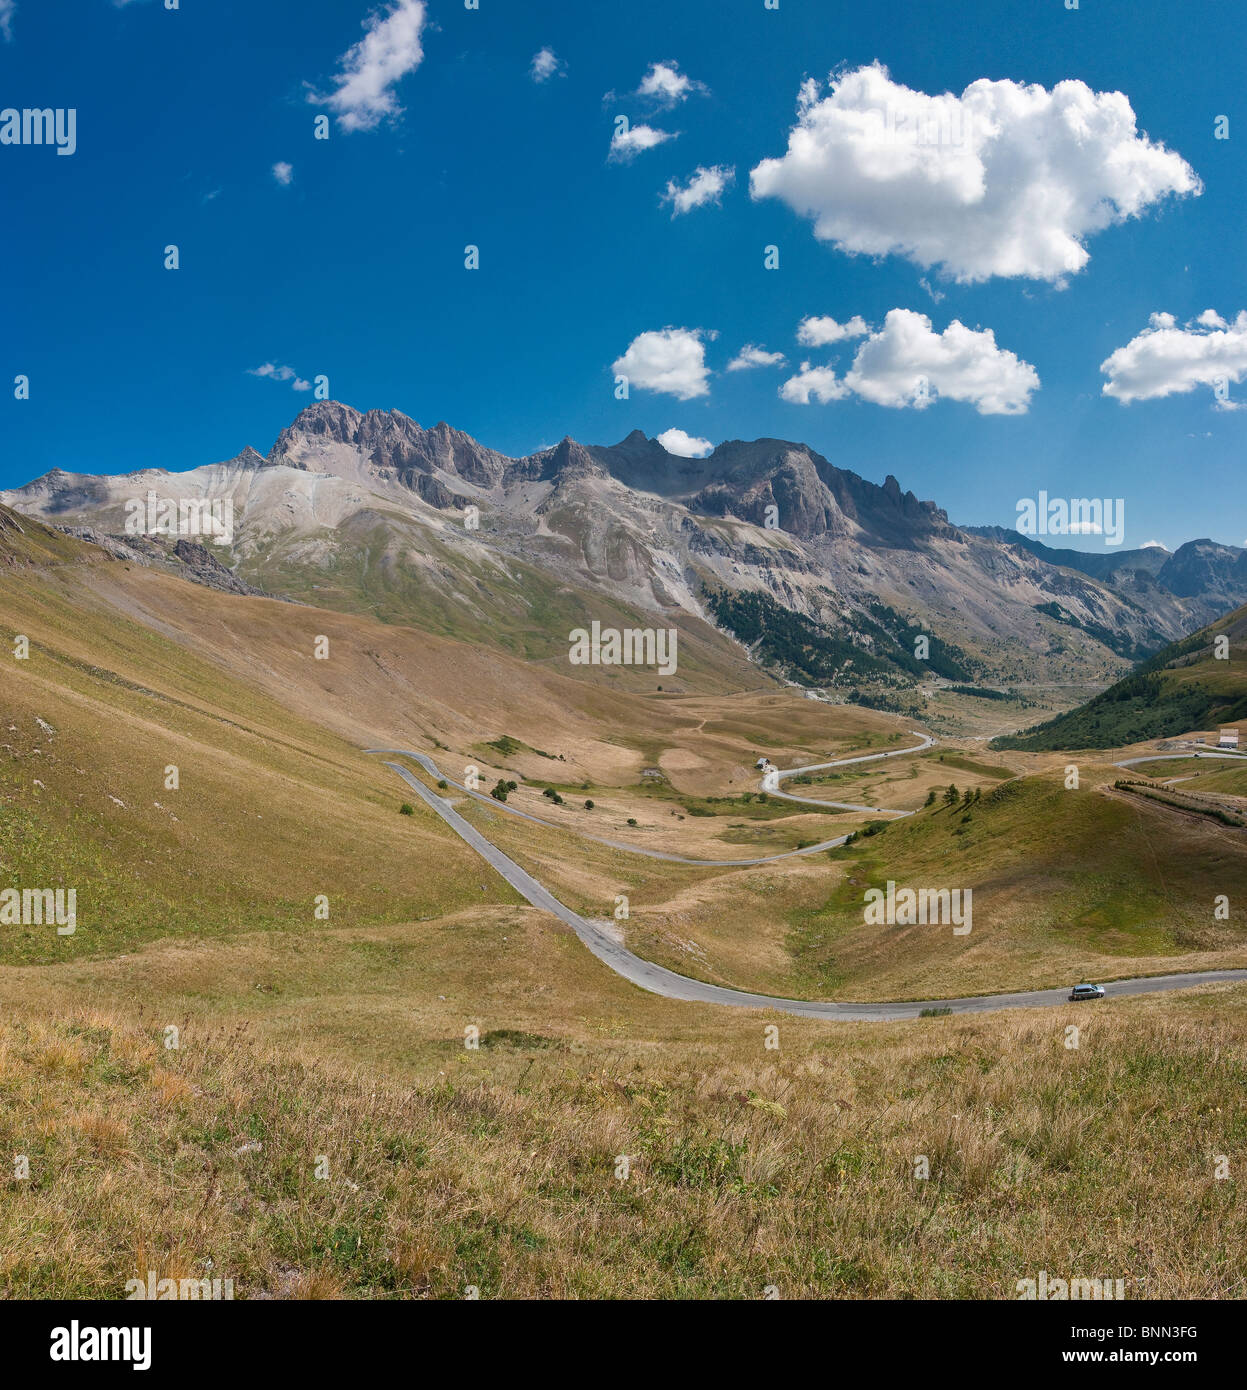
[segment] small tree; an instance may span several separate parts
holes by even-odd
[[[957,804],[960,798],[958,790],[954,784],[950,784],[946,790],[943,797],[944,804],[948,806],[953,806]]]
[[[591,800],[587,800],[583,803],[586,810],[590,810],[594,809],[595,803]]]
[[[411,803],[405,802],[400,805],[400,814],[407,816],[411,816],[414,815],[414,807]]]
[[[933,805],[936,801],[937,797],[936,791],[933,787],[928,793],[924,805],[929,806]]]
[[[966,788],[962,799],[964,804],[968,806],[973,802],[974,798],[973,790],[970,788]]]

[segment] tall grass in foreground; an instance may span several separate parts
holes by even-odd
[[[768,1284],[789,1297],[1016,1297],[1016,1279],[1037,1275],[1125,1278],[1128,1297],[1234,1297],[1244,1293],[1247,1229],[1238,1171],[1246,1160],[1247,996],[1224,992],[1211,999],[1101,1011],[1048,1011],[975,1020],[939,1019],[867,1035],[800,1033],[790,1051],[762,1053],[760,1015],[736,1050],[538,1039],[500,1034],[473,1059],[477,1070],[415,1088],[353,1074],[253,1040],[245,1026],[208,1036],[187,1027],[176,1051],[164,1048],[161,1029],[95,1011],[51,1019],[10,1015],[0,1022],[0,1291],[5,1297],[121,1297],[127,1278],[232,1277],[239,1297],[462,1297],[470,1284],[484,1297],[760,1297]],[[1070,1020],[1084,1025],[1078,1050],[1063,1045]],[[13,1178],[12,1155],[29,1156],[30,1178]],[[1230,1179],[1214,1177],[1219,1155],[1228,1156]],[[920,1155],[929,1161],[929,1180],[913,1176]]]

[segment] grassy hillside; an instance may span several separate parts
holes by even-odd
[[[531,662],[555,662],[570,675],[586,680],[607,680],[626,689],[721,689],[770,684],[768,676],[748,664],[738,647],[709,625],[679,611],[669,619],[679,630],[679,671],[667,678],[650,669],[570,667],[568,633],[597,619],[605,627],[652,627],[656,618],[518,559],[503,557],[485,546],[448,545],[435,530],[406,524],[395,513],[362,513],[331,534],[332,544],[322,550],[317,541],[329,541],[330,533],[279,540],[238,567],[241,575],[259,588],[326,609],[378,618],[384,623],[405,625]]]
[[[60,564],[91,563],[105,559],[102,552],[93,547],[88,547],[0,504],[0,577],[8,570],[31,565],[43,566]]]
[[[627,937],[635,951],[687,974],[771,993],[813,998],[877,999],[924,998],[1062,985],[1071,981],[1247,965],[1247,919],[1239,911],[1223,922],[1214,917],[1216,894],[1247,901],[1247,834],[1112,791],[1114,769],[1086,767],[1080,791],[1066,791],[1058,774],[1035,775],[996,785],[981,783],[981,799],[969,807],[935,805],[781,874],[770,865],[742,872],[731,884],[686,890],[639,896]],[[863,893],[891,879],[902,886],[973,889],[973,930],[956,938],[947,927],[866,925]]]
[[[1123,679],[1078,708],[1021,733],[995,739],[992,747],[1035,751],[1119,747],[1154,738],[1166,737],[1247,718],[1247,607],[1158,652]],[[1222,634],[1229,639],[1228,658],[1215,657],[1215,640]]]
[[[171,933],[193,938],[265,927],[301,933],[324,928],[315,911],[317,896],[327,897],[331,922],[391,921],[452,910],[480,897],[473,857],[429,812],[399,816],[399,796],[378,779],[375,763],[338,737],[296,715],[154,629],[130,620],[99,601],[76,566],[15,571],[0,586],[0,612],[5,628],[30,637],[28,659],[0,658],[0,877],[5,887],[76,890],[78,929],[70,936],[38,924],[0,928],[0,961],[65,960],[83,954],[117,953]],[[180,581],[142,571],[154,602],[191,589]],[[177,768],[177,789],[168,786],[169,768]]]
[[[237,1030],[188,1031],[173,1052],[156,1026],[94,1009],[49,1018],[8,1010],[0,1025],[0,1146],[30,1159],[30,1179],[0,1182],[0,1292],[7,1297],[119,1297],[129,1277],[233,1278],[236,1298],[462,1298],[470,1285],[484,1298],[762,1298],[770,1285],[783,1297],[1016,1298],[1016,1281],[1040,1270],[1124,1278],[1128,1297],[1243,1297],[1247,1222],[1240,1182],[1214,1178],[1217,1155],[1242,1153],[1247,1115],[1228,1101],[1247,1086],[1247,991],[1219,988],[1176,1001],[1136,1000],[1119,1006],[852,1030],[783,1020],[781,1053],[762,1051],[762,1014],[736,1020],[733,1031],[658,1050],[617,1032],[609,1041],[559,1029],[552,1037],[494,1030],[473,1053],[449,1032],[439,1047],[440,1073],[414,1085],[345,1071],[306,1046],[276,1048]],[[1078,1049],[1065,1047],[1067,1023],[1083,1029]],[[918,1156],[928,1159],[930,1177],[914,1177]]]

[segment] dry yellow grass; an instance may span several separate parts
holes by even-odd
[[[785,1297],[1016,1297],[1016,1280],[1038,1274],[1124,1278],[1128,1297],[1241,1297],[1247,1272],[1247,1219],[1239,1177],[1247,1126],[1237,1099],[1247,1078],[1247,990],[1220,988],[1176,999],[865,1030],[783,1020],[778,1053],[763,1049],[763,1014],[738,1017],[695,1044],[643,1037],[499,1035],[476,1052],[447,1046],[439,1073],[415,1084],[344,1069],[305,1048],[274,1047],[239,1031],[165,1050],[156,1031],[125,1023],[7,1016],[0,1029],[8,1054],[0,1145],[30,1159],[30,1178],[0,1183],[0,1286],[7,1296],[119,1296],[129,1277],[233,1278],[237,1298],[462,1297],[474,1285],[483,1297],[760,1297],[771,1284]],[[85,1052],[86,1070],[49,1080],[40,1060],[50,1032]],[[153,1077],[177,1074],[189,1089],[176,1108],[161,1104]],[[74,1117],[72,1125],[41,1133],[37,1118],[49,1104]],[[1065,1045],[1073,1022],[1083,1028],[1076,1050]]]

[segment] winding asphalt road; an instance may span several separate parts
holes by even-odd
[[[910,731],[921,742],[910,747],[782,770],[774,769],[764,775],[760,785],[768,793],[789,801],[802,802],[809,805],[861,812],[891,815],[900,818],[914,814],[910,812],[832,801],[819,800],[781,791],[777,787],[780,780],[832,768],[918,753],[934,745],[936,740],[917,731]]]
[[[1236,761],[1242,761],[1247,758],[1247,754],[1223,752],[1208,752],[1194,751],[1186,753],[1141,756],[1127,759],[1113,763],[1115,767],[1125,768],[1148,762],[1169,761],[1184,761],[1192,759],[1214,759]]]
[[[571,927],[584,946],[612,970],[647,991],[673,999],[743,1008],[769,1009],[795,1015],[852,1022],[905,1020],[919,1017],[924,1009],[940,1008],[956,1013],[986,1012],[1009,1008],[1053,1006],[1068,1003],[1068,987],[1002,994],[919,1001],[867,1003],[795,1000],[737,990],[691,979],[634,955],[606,930],[571,910],[471,825],[443,798],[431,791],[400,763],[386,762],[418,796],[532,905],[551,913]],[[1149,977],[1117,981],[1104,985],[1108,996],[1144,994],[1225,981],[1247,980],[1247,968]],[[688,863],[728,867],[768,862],[841,844],[845,837],[797,851],[756,860],[726,861],[692,860],[586,835],[597,843],[656,858]],[[918,746],[778,772],[777,779],[831,767],[922,751],[934,741],[919,734],[923,742]],[[418,762],[434,779],[443,776],[429,756],[411,750],[369,749],[368,753],[407,756]],[[471,796],[491,801],[491,809],[500,809],[545,826],[552,823],[493,801],[480,793],[451,783]],[[800,802],[807,799],[775,792],[763,779],[765,790]],[[844,804],[811,802],[841,808]]]

